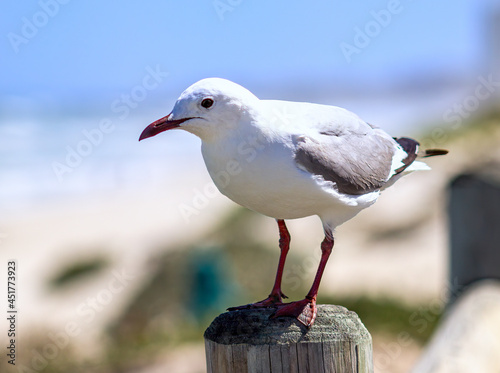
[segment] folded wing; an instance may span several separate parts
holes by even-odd
[[[340,130],[322,131],[316,136],[298,136],[296,145],[295,160],[299,168],[323,178],[336,184],[338,191],[345,194],[359,195],[378,190],[387,182],[393,172],[393,158],[396,153],[397,143],[380,130],[369,127],[359,131]]]

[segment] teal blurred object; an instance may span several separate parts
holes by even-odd
[[[213,247],[203,247],[193,250],[187,265],[187,273],[193,274],[191,278],[187,280],[188,297],[188,309],[198,321],[202,321],[225,310],[229,305],[230,300],[234,298],[234,294],[237,293],[238,286],[229,269],[230,268],[229,259],[226,253],[219,247],[211,246]]]

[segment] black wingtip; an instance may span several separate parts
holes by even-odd
[[[402,148],[407,154],[407,157],[402,160],[403,166],[395,170],[396,175],[397,174],[405,170],[410,164],[414,162],[417,156],[417,150],[418,152],[419,143],[415,140],[410,138],[403,137],[399,138],[395,138],[395,140]]]

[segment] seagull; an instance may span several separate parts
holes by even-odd
[[[194,83],[181,94],[170,113],[146,127],[140,136],[139,141],[173,129],[183,129],[199,137],[202,141],[201,150],[208,172],[220,192],[241,206],[276,219],[279,231],[280,258],[273,288],[267,298],[258,302],[228,309],[230,311],[245,309],[275,307],[274,317],[294,317],[308,328],[313,324],[317,314],[316,301],[322,275],[334,245],[334,229],[356,215],[362,210],[374,204],[382,191],[403,176],[414,171],[431,169],[424,163],[416,160],[417,156],[424,157],[447,154],[447,150],[431,149],[421,152],[417,141],[405,137],[393,138],[381,129],[360,119],[356,114],[339,107],[309,103],[274,100],[261,100],[245,88],[229,80],[218,78],[207,78]],[[312,286],[303,300],[285,303],[283,299],[287,298],[281,290],[282,277],[291,238],[284,220],[308,217],[316,214],[321,219],[325,236],[321,244],[321,258]]]

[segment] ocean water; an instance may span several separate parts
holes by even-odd
[[[199,149],[201,140],[182,131],[172,131],[166,136],[151,139],[141,142],[137,141],[141,132],[155,117],[137,115],[121,120],[111,117],[66,115],[68,116],[27,118],[3,117],[0,123],[0,214],[4,219],[7,214],[36,207],[39,203],[64,203],[65,199],[86,198],[90,195],[115,193],[120,193],[144,187],[187,170],[193,162],[198,162],[201,157]]]

